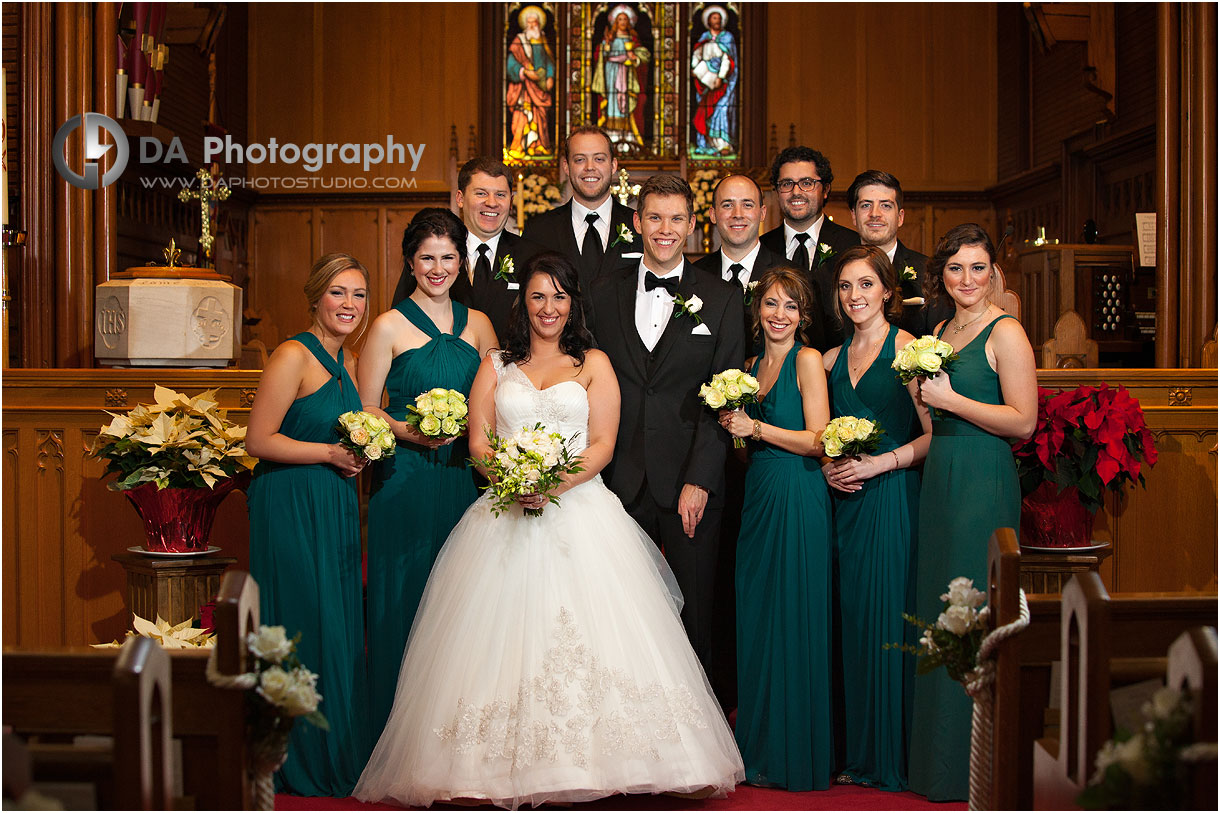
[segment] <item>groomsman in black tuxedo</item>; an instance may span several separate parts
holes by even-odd
[[[466,248],[468,264],[459,274],[450,291],[452,299],[484,313],[490,320],[498,337],[502,342],[507,333],[511,312],[519,287],[516,276],[528,260],[543,249],[530,241],[506,230],[507,222],[513,211],[510,170],[498,160],[484,156],[469,160],[459,169],[457,200],[460,215],[468,231]],[[404,273],[392,300],[396,303],[410,294],[414,283],[413,277]]]
[[[536,215],[528,221],[524,236],[546,249],[560,252],[577,264],[581,288],[587,291],[594,279],[618,269],[624,259],[638,260],[640,256],[639,235],[633,223],[633,210],[613,199],[609,191],[619,167],[608,134],[599,127],[584,126],[573,129],[560,148],[560,163],[569,180],[573,196],[569,201],[547,212]]]
[[[759,236],[760,225],[766,216],[766,207],[762,202],[761,189],[751,177],[739,174],[721,178],[713,191],[713,203],[709,216],[721,240],[721,248],[698,260],[694,265],[699,269],[719,276],[725,281],[737,282],[741,285],[747,304],[751,299],[748,286],[752,282],[758,282],[766,270],[790,263],[782,253],[773,251],[761,243]],[[805,331],[811,345],[820,346],[822,340],[820,320]],[[746,304],[745,320],[747,348],[753,343],[750,307]],[[821,300],[815,287],[813,312],[821,313]]]
[[[954,308],[951,302],[936,304],[924,304],[923,284],[926,278],[927,256],[906,247],[898,238],[897,232],[904,222],[903,195],[898,179],[890,173],[877,170],[866,170],[855,178],[847,193],[853,221],[863,243],[877,246],[886,252],[901,283],[904,308],[899,323],[900,327],[917,337],[932,333],[938,323],[953,316]]]
[[[810,341],[822,352],[843,342],[842,327],[834,312],[833,279],[835,260],[843,250],[859,244],[859,237],[855,231],[836,224],[824,215],[823,207],[834,179],[829,160],[819,152],[803,145],[782,150],[772,163],[771,182],[777,194],[784,220],[783,225],[764,234],[761,239],[763,245],[793,261],[794,266],[809,273],[812,286],[817,289],[821,299],[823,318],[821,344]]]
[[[745,357],[741,287],[699,271],[682,257],[683,244],[694,229],[693,194],[687,181],[671,175],[654,175],[641,186],[635,220],[644,257],[594,282],[589,303],[589,327],[617,373],[621,394],[621,414],[614,458],[602,473],[608,487],[618,495],[628,512],[663,550],[686,600],[682,617],[693,647],[707,669],[712,662],[713,604],[724,497],[725,457],[731,439],[717,423],[716,414],[698,399],[699,387],[720,370],[741,367]]]

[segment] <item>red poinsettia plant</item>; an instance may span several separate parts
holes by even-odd
[[[1082,386],[1072,391],[1056,391],[1040,388],[1037,424],[1032,437],[1013,445],[1023,495],[1029,495],[1045,482],[1056,486],[1058,492],[1074,487],[1087,510],[1094,513],[1101,507],[1105,489],[1119,491],[1127,483],[1145,483],[1141,465],[1151,466],[1157,462],[1156,448],[1138,401],[1122,386],[1111,388],[1104,382],[1098,386]]]

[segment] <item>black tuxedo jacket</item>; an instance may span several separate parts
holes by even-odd
[[[614,272],[624,264],[624,254],[633,255],[626,260],[638,260],[642,251],[641,238],[633,224],[634,210],[621,204],[617,200],[613,201],[609,237],[600,263],[595,267],[589,267],[582,261],[580,244],[577,240],[572,227],[572,201],[569,201],[547,212],[535,215],[526,224],[525,237],[547,250],[556,251],[568,257],[578,267],[581,290],[588,292],[593,282],[600,277]],[[624,225],[632,232],[632,242],[616,241],[620,225]]]
[[[953,316],[955,309],[951,301],[939,303],[929,301],[921,306],[905,306],[898,325],[917,338],[933,333],[936,325],[940,322]],[[911,267],[917,274],[917,280],[901,282],[902,294],[904,298],[924,296],[924,283],[927,277],[926,266],[928,257],[908,248],[899,239],[893,261],[893,265],[896,275],[901,279],[904,268]]]
[[[711,506],[724,505],[724,461],[731,437],[719,426],[716,414],[697,397],[700,386],[725,369],[742,367],[745,357],[741,287],[702,272],[686,262],[677,293],[685,299],[696,295],[704,302],[698,314],[706,334],[689,314],[670,319],[653,352],[648,352],[636,329],[635,314],[638,262],[594,282],[589,304],[589,325],[601,349],[608,354],[618,378],[621,395],[621,412],[614,458],[602,473],[607,486],[626,503],[637,497],[645,480],[656,503],[676,509],[681,488],[687,482],[707,489]]]
[[[860,244],[858,232],[839,225],[827,218],[823,222],[817,241],[829,245],[832,253],[824,260],[819,261],[820,253],[817,246],[808,247],[810,252],[816,252],[810,274],[811,287],[816,288],[821,301],[823,315],[821,328],[822,345],[816,343],[810,334],[810,344],[823,352],[832,347],[840,346],[844,338],[843,327],[834,311],[835,295],[833,289],[835,265],[840,254],[847,249]],[[760,237],[764,246],[787,258],[783,223]]]
[[[767,270],[787,264],[787,260],[782,253],[774,252],[765,245],[761,245],[750,275],[750,281],[757,282]],[[722,248],[695,261],[695,267],[722,280]],[[752,297],[750,302],[744,306],[744,319],[745,337],[747,348],[753,347],[755,350],[746,355],[754,355],[761,343],[753,338],[753,312]],[[808,345],[820,349],[825,340],[821,318],[814,318],[805,331]],[[811,304],[812,313],[820,316],[823,312],[822,302],[819,290],[815,285],[812,289],[813,300]]]
[[[524,238],[504,230],[500,236],[491,270],[493,278],[490,285],[472,286],[469,275],[464,271],[458,275],[450,291],[451,298],[471,308],[483,312],[490,320],[498,338],[502,344],[506,336],[513,306],[517,298],[518,290],[511,286],[516,283],[494,278],[502,260],[510,255],[513,259],[515,274],[520,275],[529,259],[542,251],[541,247]],[[405,271],[398,284],[392,301],[396,304],[413,292],[415,286],[414,277]],[[477,255],[467,258],[472,272]]]

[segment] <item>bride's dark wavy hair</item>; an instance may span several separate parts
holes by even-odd
[[[520,286],[512,311],[507,334],[502,352],[503,363],[517,363],[528,361],[530,354],[530,322],[525,300],[530,281],[535,275],[544,274],[548,276],[557,289],[568,294],[571,303],[568,318],[559,340],[560,349],[566,354],[576,359],[578,366],[583,365],[586,351],[595,347],[594,338],[586,326],[583,299],[579,287],[577,269],[564,255],[556,252],[543,252],[530,259],[518,279]]]

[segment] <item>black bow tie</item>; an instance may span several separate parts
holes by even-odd
[[[659,277],[651,272],[647,272],[645,276],[644,286],[646,292],[651,291],[658,287],[664,288],[671,295],[676,294],[680,281],[680,276]]]

